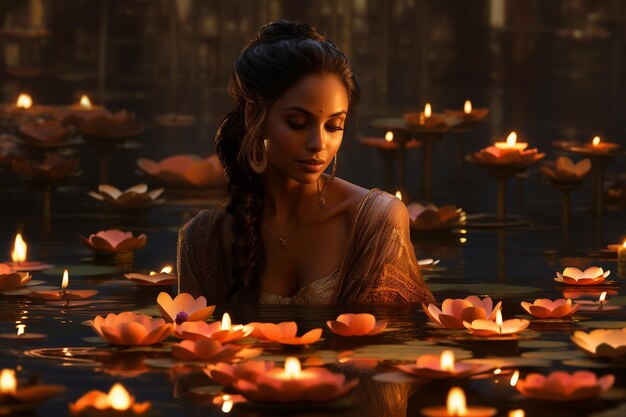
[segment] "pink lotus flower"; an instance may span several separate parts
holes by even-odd
[[[387,327],[387,320],[381,320],[377,321],[373,315],[365,313],[363,314],[342,314],[338,316],[336,320],[331,320],[327,321],[327,325],[333,333],[343,336],[372,336],[378,334]]]
[[[407,206],[409,214],[411,228],[418,230],[436,230],[460,226],[466,224],[465,214],[462,209],[458,209],[453,205],[447,205],[439,207],[432,204],[422,205],[418,203],[412,203]]]
[[[96,252],[116,253],[125,252],[130,252],[144,247],[147,241],[147,237],[144,233],[134,238],[132,232],[125,232],[115,229],[109,229],[92,234],[87,238],[80,236],[81,241],[92,250]]]
[[[297,324],[294,322],[282,322],[278,324],[270,323],[251,323],[248,325],[254,327],[251,336],[282,344],[291,345],[305,345],[315,343],[321,338],[322,330],[321,328],[317,328],[310,331],[299,337],[296,336],[297,332]]]
[[[4,263],[0,263],[0,291],[8,291],[16,289],[22,286],[31,280],[32,276],[27,272],[21,272],[13,271],[11,267]]]
[[[145,209],[155,204],[162,204],[165,200],[157,198],[163,193],[163,188],[155,189],[149,192],[147,184],[138,184],[123,191],[113,186],[107,184],[103,184],[98,187],[98,192],[89,192],[88,194],[95,199],[103,202],[107,205],[114,208],[126,210],[138,210]]]
[[[287,358],[284,368],[276,367],[262,374],[256,374],[255,380],[241,379],[235,381],[233,387],[247,399],[261,403],[322,402],[329,401],[346,395],[358,384],[358,379],[346,380],[344,375],[340,373],[334,373],[325,368],[312,367],[301,370],[299,361],[295,358]]]
[[[251,334],[252,328],[245,326],[229,326],[225,328],[222,322],[218,321],[209,324],[204,321],[187,321],[177,326],[175,335],[184,339],[194,340],[205,339],[211,339],[216,340],[222,343],[227,343],[239,340]]]
[[[537,149],[527,149],[523,150],[513,149],[501,149],[494,146],[490,146],[480,151],[469,155],[469,159],[477,164],[490,165],[504,165],[527,166],[545,157],[543,153],[538,153]]]
[[[479,319],[490,320],[494,320],[497,312],[501,309],[501,302],[499,302],[492,308],[493,303],[491,297],[486,297],[482,300],[474,295],[461,299],[446,299],[442,304],[441,310],[434,304],[427,305],[422,304],[424,311],[434,324],[438,327],[450,329],[464,329],[463,322],[468,321],[470,322]]]
[[[602,329],[592,330],[589,334],[582,331],[575,331],[571,338],[575,345],[582,350],[591,355],[596,357],[614,360],[626,358],[626,328],[620,329]]]
[[[250,360],[236,365],[220,362],[214,365],[210,364],[206,366],[203,370],[205,374],[218,383],[223,386],[230,386],[238,380],[242,379],[255,380],[258,374],[263,374],[274,368],[274,361],[258,361]]]
[[[231,361],[236,358],[248,358],[258,356],[262,351],[262,349],[248,349],[241,345],[223,344],[216,340],[210,339],[202,338],[197,340],[185,340],[172,346],[172,354],[178,359],[194,361],[219,362],[226,362]]]
[[[488,365],[474,363],[456,362],[452,351],[446,350],[439,355],[422,355],[418,357],[415,364],[399,364],[394,366],[403,372],[412,376],[434,379],[459,378],[463,378],[480,373],[486,372],[493,367]]]
[[[175,188],[203,188],[220,187],[224,186],[226,182],[223,173],[223,169],[216,154],[204,159],[196,155],[175,155],[158,162],[146,159],[139,159],[137,162],[138,167],[147,175],[157,181],[167,186]]]
[[[177,283],[177,276],[175,273],[171,273],[172,268],[166,265],[159,273],[152,271],[148,274],[134,273],[129,273],[124,275],[126,278],[140,286],[168,286]]]
[[[581,307],[577,304],[572,304],[572,299],[558,299],[553,301],[548,299],[536,299],[533,303],[525,302],[526,301],[521,302],[521,306],[532,316],[543,319],[548,318],[564,318],[572,315]]]
[[[12,167],[15,173],[21,178],[30,181],[44,182],[63,181],[78,175],[78,168],[80,163],[80,159],[70,159],[63,158],[55,154],[49,154],[41,162],[28,159],[20,156],[12,159]]]
[[[26,141],[37,145],[54,144],[62,142],[69,138],[72,133],[70,129],[64,127],[58,122],[54,120],[48,120],[43,119],[20,125],[18,129],[19,136]]]
[[[536,373],[532,373],[527,376],[525,380],[520,379],[516,385],[516,389],[521,393],[529,397],[543,400],[554,401],[573,401],[587,399],[595,397],[608,390],[613,385],[615,377],[611,374],[607,375],[601,378],[597,378],[596,375],[588,371],[578,371],[571,374],[561,371],[556,371],[546,376]]]
[[[497,336],[510,336],[523,331],[529,326],[530,322],[524,319],[512,319],[503,321],[502,318],[501,310],[496,311],[496,317],[495,321],[481,319],[473,320],[471,323],[464,320],[463,324],[469,331],[469,332],[478,336],[488,337]]]
[[[161,292],[156,299],[162,316],[169,322],[176,322],[176,324],[181,324],[186,321],[202,321],[207,319],[215,311],[215,306],[207,306],[206,298],[201,296],[196,299],[188,293],[181,293],[173,299],[167,292]]]
[[[155,344],[160,342],[172,333],[173,329],[172,325],[166,322],[161,318],[152,318],[149,316],[141,315],[131,312],[125,312],[118,314],[110,313],[104,318],[99,315],[87,323],[104,339],[112,344],[122,346],[142,346]]]
[[[544,166],[540,168],[541,172],[545,174],[550,180],[557,182],[577,182],[591,170],[591,163],[589,159],[584,159],[575,164],[573,162],[569,157],[562,156],[557,159],[555,168]]]
[[[610,270],[604,271],[599,267],[590,267],[583,271],[574,267],[566,267],[562,273],[557,272],[557,277],[553,279],[560,283],[571,285],[594,285],[602,283],[605,279],[610,274]]]

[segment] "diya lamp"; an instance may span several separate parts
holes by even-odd
[[[249,336],[253,329],[252,326],[236,325],[232,325],[229,313],[224,313],[222,320],[208,324],[204,321],[187,321],[176,326],[175,336],[185,339],[196,340],[203,338],[213,339],[223,343],[233,342]]]
[[[25,333],[26,324],[17,324],[16,326],[17,330],[16,333],[10,333],[0,334],[0,338],[6,339],[19,340],[40,340],[46,338],[46,334],[38,333]]]
[[[433,379],[459,379],[486,372],[493,368],[491,365],[476,363],[456,362],[453,350],[443,350],[440,355],[422,355],[418,357],[415,364],[399,364],[394,367],[408,375],[418,377]]]
[[[489,407],[478,407],[476,406],[468,407],[466,403],[466,399],[464,391],[459,387],[452,387],[448,393],[446,406],[437,406],[427,407],[422,409],[422,414],[428,417],[459,417],[463,416],[468,417],[491,417],[497,413],[497,409]]]
[[[69,283],[69,272],[65,268],[62,279],[61,290],[41,290],[32,292],[31,296],[42,299],[49,302],[49,304],[53,305],[69,307],[83,305],[89,302],[81,301],[92,297],[99,292],[96,290],[67,290]]]
[[[606,391],[613,385],[615,378],[612,374],[599,378],[593,373],[588,371],[578,371],[571,374],[563,371],[556,371],[546,376],[536,373],[532,373],[527,375],[526,379],[520,379],[516,385],[516,389],[525,396],[532,398],[550,401],[564,402],[567,401],[576,401],[595,397]]]
[[[494,145],[488,147],[480,151],[470,155],[470,160],[479,164],[498,165],[507,165],[523,167],[531,164],[545,157],[545,154],[538,153],[537,149],[527,149],[529,143],[523,142],[519,142],[517,133],[513,131],[507,136],[506,141],[495,142]]]
[[[619,145],[615,143],[607,142],[602,141],[599,136],[595,136],[590,143],[585,143],[584,148],[596,153],[606,153],[611,152],[617,149]]]
[[[516,132],[512,131],[507,137],[506,141],[502,142],[497,142],[494,144],[495,148],[502,150],[515,150],[521,152],[525,150],[528,146],[528,143],[522,142],[518,142],[517,139],[518,137]]]
[[[48,399],[59,394],[66,389],[62,386],[58,385],[30,384],[20,386],[15,376],[15,370],[11,369],[3,369],[0,373],[0,409],[3,415],[23,412],[34,408]]]
[[[587,333],[583,331],[575,331],[571,337],[572,342],[581,350],[595,358],[604,359],[612,361],[619,361],[623,362],[626,358],[626,328],[620,329],[597,329]]]
[[[51,265],[33,261],[27,261],[27,257],[28,247],[21,234],[19,232],[15,238],[14,245],[11,253],[11,257],[13,262],[8,264],[14,271],[39,271],[51,268]]]
[[[275,367],[250,379],[244,378],[236,380],[233,384],[234,389],[248,399],[261,403],[293,403],[298,402],[305,403],[330,401],[347,395],[358,383],[358,379],[346,380],[345,375],[341,373],[334,373],[325,368],[313,367],[302,369],[299,360],[294,357],[288,357],[285,362],[284,367]]]
[[[599,296],[597,301],[589,300],[578,300],[577,303],[580,306],[580,310],[589,311],[598,311],[596,312],[605,311],[612,311],[621,309],[621,307],[616,305],[607,305],[608,301],[606,297],[607,297],[607,291],[603,291]]]
[[[626,240],[624,240],[623,244],[619,246],[618,251],[618,275],[622,278],[626,278]]]
[[[136,403],[134,398],[129,393],[121,383],[115,383],[107,393],[97,390],[90,391],[81,397],[74,403],[69,403],[69,410],[72,415],[81,416],[115,417],[116,416],[138,416],[146,413],[151,408],[151,403],[147,401],[142,403]]]
[[[473,376],[470,380],[473,389],[480,393],[493,399],[502,400],[508,400],[515,391],[515,386],[519,379],[519,370],[495,368],[492,372]],[[482,361],[477,359],[476,363],[480,363]],[[488,359],[485,364],[489,363]]]
[[[473,108],[472,104],[470,100],[466,100],[464,103],[463,110],[461,111],[450,110],[446,110],[445,113],[447,115],[453,116],[462,120],[465,122],[470,122],[479,121],[485,118],[489,114],[489,110],[485,108]]]
[[[140,286],[167,286],[176,284],[177,280],[177,275],[172,272],[173,268],[169,265],[164,267],[158,272],[152,271],[148,274],[133,273],[129,273],[124,275],[126,278]]]
[[[513,336],[525,330],[529,326],[530,322],[524,319],[511,319],[503,321],[501,310],[497,310],[495,321],[481,319],[473,320],[471,323],[464,320],[463,324],[471,334],[484,337],[505,336]]]

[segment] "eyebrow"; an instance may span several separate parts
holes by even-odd
[[[303,108],[298,106],[294,106],[284,109],[286,111],[292,110],[300,112],[309,116],[314,116],[314,114]],[[347,111],[343,110],[337,112],[330,115],[329,118],[337,117],[338,116],[343,115],[347,115]]]

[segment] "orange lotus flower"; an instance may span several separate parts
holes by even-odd
[[[161,204],[166,200],[158,199],[164,190],[160,188],[148,192],[148,186],[145,184],[137,184],[123,191],[113,186],[106,184],[101,184],[98,188],[98,192],[88,192],[89,196],[104,203],[113,208],[124,210],[139,210],[148,208],[155,204]]]
[[[116,415],[131,416],[137,416],[142,414],[151,408],[151,402],[136,403],[134,398],[128,392],[121,383],[115,383],[107,394],[98,390],[93,390],[88,392],[76,401],[76,403],[69,403],[69,409],[72,415],[77,415],[112,416]]]
[[[562,273],[557,272],[557,276],[553,279],[560,283],[571,285],[594,285],[602,283],[610,273],[610,270],[605,271],[600,267],[590,267],[583,271],[574,267],[566,267]]]
[[[277,324],[271,323],[251,323],[247,325],[254,327],[251,336],[286,345],[305,345],[315,343],[321,338],[322,330],[321,328],[317,328],[310,331],[299,337],[296,336],[297,332],[297,324],[294,322],[282,322]]]
[[[464,378],[473,375],[489,371],[493,366],[483,364],[459,362],[455,361],[454,353],[450,350],[443,350],[440,355],[422,355],[418,357],[415,364],[401,364],[395,365],[396,368],[409,375],[413,376],[433,379]]]
[[[501,302],[498,302],[494,308],[491,297],[486,297],[482,300],[474,294],[464,299],[447,299],[443,301],[441,310],[434,304],[427,305],[422,304],[424,311],[434,324],[438,327],[450,329],[464,329],[463,322],[468,321],[470,322],[477,319],[490,320],[494,320],[497,312],[501,309]]]
[[[0,291],[8,291],[16,289],[22,286],[31,280],[32,276],[27,272],[21,272],[13,271],[11,267],[4,263],[0,263]]]
[[[216,340],[203,338],[196,340],[185,340],[172,346],[172,353],[175,357],[184,360],[214,362],[226,362],[231,361],[236,358],[249,358],[257,356],[262,353],[262,349],[248,349],[241,345],[223,344]]]
[[[147,237],[144,233],[134,238],[132,232],[125,232],[114,229],[99,231],[98,233],[92,234],[87,238],[80,236],[80,238],[83,243],[94,251],[99,252],[113,253],[126,252],[130,252],[144,247],[147,241]]]
[[[575,331],[571,339],[577,347],[589,354],[596,357],[614,360],[618,359],[622,360],[626,358],[626,328],[620,329],[602,329],[592,330],[589,334],[582,331]]]
[[[327,325],[333,333],[343,336],[372,336],[378,334],[387,327],[387,320],[376,320],[375,316],[365,313],[362,314],[342,314],[338,316],[336,320],[331,320],[327,321]]]
[[[474,153],[470,154],[469,159],[473,162],[484,165],[504,165],[527,166],[545,157],[545,154],[539,153],[537,149],[526,149],[522,150],[518,149],[502,149],[495,146],[491,146]]]
[[[35,408],[48,399],[65,391],[65,387],[58,385],[31,384],[25,385],[19,384],[13,369],[2,369],[0,372],[0,406],[2,407],[3,415],[21,414],[25,411]]]
[[[229,386],[233,384],[238,380],[242,379],[255,380],[257,375],[266,373],[270,370],[274,368],[274,361],[257,361],[251,360],[234,365],[226,363],[220,362],[214,365],[212,364],[207,365],[203,370],[205,374],[218,383],[223,386]]]
[[[108,140],[121,140],[136,136],[142,133],[145,129],[144,124],[137,120],[135,114],[123,110],[113,114],[106,112],[100,112],[92,117],[77,117],[78,121],[77,125],[83,135],[94,138]]]
[[[520,379],[515,386],[518,391],[528,397],[551,401],[573,401],[587,399],[595,397],[608,390],[613,385],[615,377],[611,374],[607,375],[601,378],[597,378],[595,374],[588,371],[578,371],[571,374],[561,371],[556,371],[546,376],[536,373],[532,373],[527,376],[525,380]]]
[[[300,363],[296,358],[286,358],[285,368],[275,367],[264,373],[256,375],[256,380],[240,379],[235,381],[233,387],[247,399],[262,403],[318,402],[329,401],[346,395],[358,384],[358,378],[347,381],[344,375],[340,373],[334,373],[324,368],[313,367],[302,370]]]
[[[167,186],[175,188],[203,188],[220,187],[225,185],[225,178],[223,174],[223,169],[216,154],[204,159],[196,155],[175,155],[164,159],[160,162],[156,162],[148,159],[139,159],[136,164],[146,175]]]
[[[172,269],[170,266],[165,266],[160,272],[156,272],[152,271],[148,274],[134,273],[129,273],[124,275],[126,278],[140,286],[166,286],[175,284],[177,281],[177,276],[175,273],[171,273]]]
[[[155,344],[160,342],[172,333],[173,329],[172,325],[161,318],[153,318],[145,315],[141,315],[131,312],[123,312],[119,314],[110,313],[104,318],[99,315],[87,323],[105,340],[112,344],[120,346],[142,346]]]
[[[74,158],[64,158],[54,154],[47,154],[43,161],[35,161],[21,156],[13,158],[11,162],[13,170],[20,178],[31,181],[44,182],[63,181],[78,175],[78,168],[80,163],[80,159]]]
[[[497,310],[495,321],[480,319],[471,322],[464,321],[463,323],[470,333],[480,336],[488,337],[495,336],[510,336],[523,331],[529,326],[530,322],[524,319],[512,319],[503,321],[501,311]]]
[[[572,304],[572,299],[558,299],[553,301],[548,299],[536,299],[533,303],[525,302],[526,301],[521,302],[521,306],[532,316],[543,319],[548,318],[564,318],[572,315],[579,309],[580,305],[576,304]]]
[[[186,321],[202,321],[207,319],[215,311],[215,306],[207,306],[206,298],[201,296],[196,299],[188,293],[181,293],[173,299],[167,292],[162,292],[157,296],[157,301],[161,314],[167,321],[181,324]]]
[[[439,207],[432,204],[422,205],[418,203],[412,203],[407,206],[409,214],[411,228],[418,230],[436,230],[450,228],[466,224],[466,216],[463,210],[453,205],[447,205]]]
[[[575,164],[573,162],[569,157],[562,156],[557,159],[555,168],[544,166],[540,168],[541,172],[545,174],[550,180],[558,182],[577,182],[591,170],[591,164],[590,159],[584,159]]]
[[[223,322],[217,321],[209,324],[204,321],[187,321],[177,326],[175,335],[183,339],[197,340],[203,338],[216,340],[222,343],[232,342],[243,338],[249,335],[252,331],[252,327],[238,325],[234,326],[224,326]]]
[[[58,121],[41,119],[33,122],[26,123],[19,126],[18,131],[19,137],[30,143],[37,145],[56,144],[64,141],[69,138],[73,131],[64,127]]]

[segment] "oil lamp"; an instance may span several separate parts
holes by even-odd
[[[464,391],[458,387],[452,387],[448,393],[446,406],[436,406],[423,408],[422,412],[425,416],[430,417],[489,417],[494,415],[497,413],[497,409],[489,407],[468,407],[466,403],[466,399]]]

